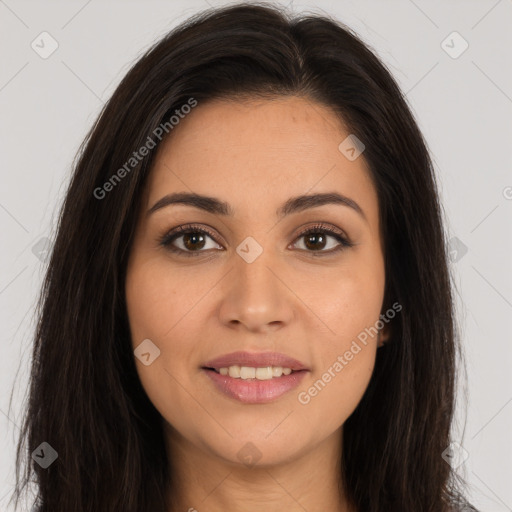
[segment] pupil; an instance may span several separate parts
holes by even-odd
[[[193,233],[195,234],[185,234],[184,237],[184,244],[187,249],[192,249],[197,248],[201,249],[204,245],[204,238],[202,234],[198,233]],[[203,244],[198,247],[193,244],[197,243],[197,239],[202,239],[203,243]]]
[[[307,236],[306,245],[309,249],[311,241],[313,241],[316,239],[319,239],[323,241],[323,243],[320,249],[324,247],[325,245],[325,240],[321,233],[316,234],[315,232],[315,234],[311,234]],[[315,248],[314,241],[313,243],[313,249],[317,249],[320,247],[316,246]]]

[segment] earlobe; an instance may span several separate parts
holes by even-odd
[[[390,329],[389,325],[385,325],[378,333],[377,342],[377,348],[382,347],[385,343],[389,341],[390,335]]]

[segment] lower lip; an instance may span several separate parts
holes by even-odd
[[[307,370],[296,371],[288,375],[283,375],[280,377],[266,380],[234,378],[222,375],[213,370],[203,368],[203,370],[213,382],[217,389],[226,395],[239,401],[245,403],[267,403],[275,400],[299,385]]]

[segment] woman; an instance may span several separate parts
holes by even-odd
[[[37,511],[65,511],[292,510],[323,510],[376,512],[476,510],[464,500],[460,479],[449,463],[457,349],[445,239],[433,168],[426,145],[400,90],[386,68],[349,28],[323,16],[290,17],[276,6],[239,4],[198,14],[174,30],[141,57],[121,82],[85,141],[65,201],[44,287],[34,349],[29,403],[18,448],[18,472],[26,458],[28,464],[17,486],[17,498],[34,474],[38,488]]]

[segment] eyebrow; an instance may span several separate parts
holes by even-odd
[[[357,202],[350,198],[336,192],[323,193],[310,195],[302,195],[290,198],[276,211],[276,216],[279,218],[308,209],[330,204],[340,205],[348,207],[356,211],[366,222],[367,220],[364,212]],[[148,210],[147,214],[150,215],[158,210],[171,205],[178,204],[187,205],[216,215],[227,216],[234,216],[234,210],[229,204],[216,198],[192,193],[179,192],[179,193],[168,194],[160,199]]]

